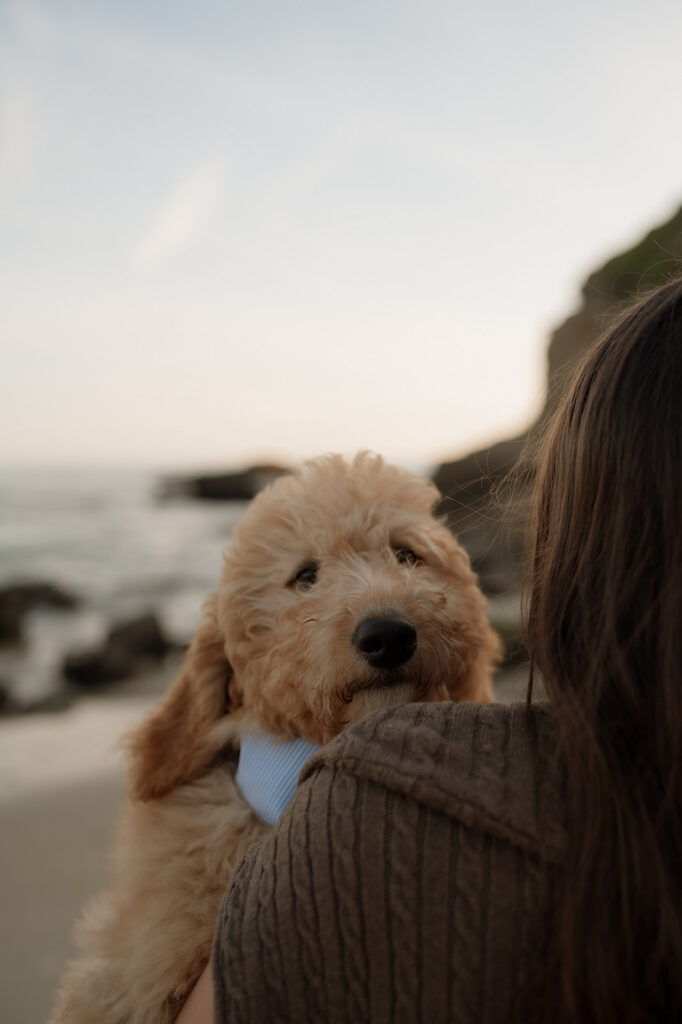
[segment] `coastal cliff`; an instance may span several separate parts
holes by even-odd
[[[681,206],[670,219],[650,231],[633,246],[615,255],[589,274],[582,286],[578,308],[551,333],[547,350],[546,399],[538,420],[523,433],[439,466],[432,477],[444,496],[440,511],[468,549],[484,589],[491,595],[510,592],[519,586],[522,570],[524,540],[527,520],[527,498],[534,474],[534,442],[539,436],[578,360],[595,341],[614,314],[634,298],[679,273],[682,265],[682,210]]]

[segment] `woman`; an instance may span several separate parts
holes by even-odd
[[[532,670],[541,673],[550,703],[542,706],[413,705],[375,714],[324,748],[308,763],[292,807],[267,841],[253,848],[236,873],[218,922],[213,961],[216,1021],[479,1021],[653,1022],[682,1019],[682,281],[665,286],[627,312],[587,356],[549,430],[539,464],[527,634]],[[213,993],[206,973],[179,1020],[211,1021]]]

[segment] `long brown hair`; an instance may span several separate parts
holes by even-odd
[[[666,284],[626,312],[588,354],[551,425],[539,463],[526,638],[532,666],[540,672],[555,713],[566,780],[569,845],[557,923],[557,978],[564,1019],[584,1024],[682,1020],[682,279]]]

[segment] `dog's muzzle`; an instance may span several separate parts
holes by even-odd
[[[360,622],[352,636],[353,646],[373,668],[390,669],[402,665],[411,659],[417,647],[417,632],[413,624],[403,616],[395,613],[378,616],[369,616]]]

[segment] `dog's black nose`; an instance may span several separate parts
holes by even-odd
[[[370,665],[376,668],[392,668],[407,662],[415,652],[417,644],[417,633],[415,627],[406,619],[398,615],[387,615],[380,617],[369,617],[360,622],[353,634],[352,641],[354,646]]]

